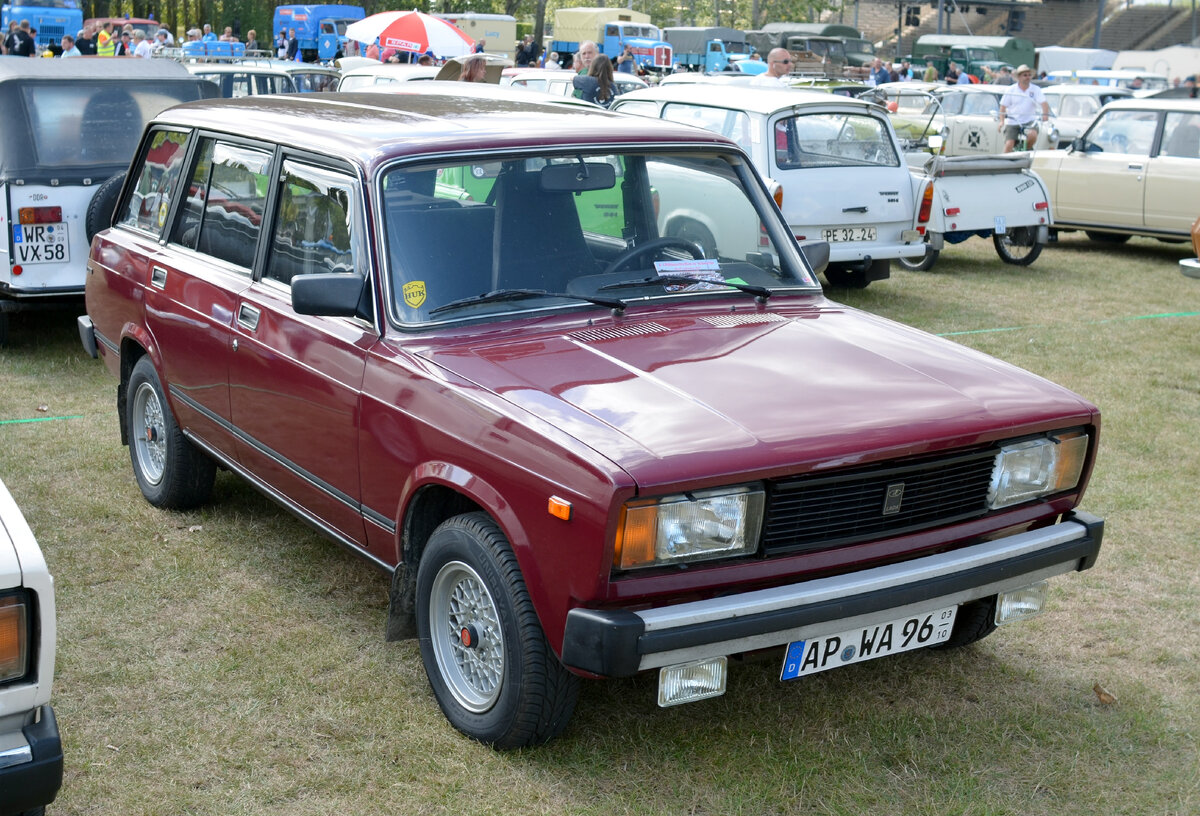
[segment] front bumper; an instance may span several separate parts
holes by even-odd
[[[0,816],[10,816],[39,808],[53,802],[61,786],[63,773],[63,756],[60,736],[55,715],[50,704],[41,708],[41,716],[38,722],[24,727],[19,735],[0,735],[3,744],[0,748]]]
[[[1077,510],[1057,525],[907,561],[768,589],[638,611],[577,608],[568,612],[561,658],[568,667],[602,676],[625,677],[644,670],[722,655],[736,654],[844,631],[885,619],[896,619],[1013,590],[1056,575],[1090,568],[1099,556],[1104,520]]]

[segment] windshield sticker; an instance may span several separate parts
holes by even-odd
[[[699,259],[695,260],[665,261],[655,261],[654,266],[660,277],[684,276],[697,278],[714,283],[686,283],[665,285],[665,290],[669,292],[714,290],[719,289],[724,282],[717,259]]]
[[[414,282],[405,283],[402,288],[402,294],[405,304],[412,308],[418,308],[426,301],[426,287],[424,281],[412,281]]]

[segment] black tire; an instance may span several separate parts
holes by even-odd
[[[824,274],[830,285],[834,287],[852,289],[865,289],[870,283],[865,269],[855,269],[839,264],[830,263],[826,268]]]
[[[154,506],[167,509],[186,509],[205,503],[211,496],[216,470],[215,462],[192,444],[181,432],[165,399],[157,373],[149,356],[145,354],[135,365],[126,390],[126,412],[130,454],[134,475],[145,498]]]
[[[996,629],[995,618],[997,595],[962,604],[959,608],[951,635],[948,640],[933,647],[939,649],[947,649],[960,648],[979,641],[991,634]]]
[[[1085,230],[1086,236],[1091,240],[1102,243],[1121,244],[1125,243],[1129,240],[1131,236],[1127,234],[1117,233],[1111,233],[1089,230]]]
[[[507,539],[496,523],[484,513],[468,513],[451,518],[434,530],[418,567],[416,617],[420,650],[426,672],[438,704],[451,724],[467,736],[502,750],[544,743],[563,731],[578,699],[579,680],[561,665],[545,638]]]
[[[1035,230],[1025,227],[1011,229],[1005,234],[992,234],[994,246],[999,257],[1006,263],[1019,266],[1027,266],[1033,263],[1041,253],[1043,245],[1036,240]]]
[[[928,271],[936,262],[940,254],[940,250],[933,249],[926,245],[925,255],[920,259],[900,257],[896,259],[902,267],[910,271]]]
[[[6,311],[0,311],[0,347],[4,347],[8,345],[10,322],[10,314]]]
[[[113,216],[126,174],[125,172],[120,172],[102,183],[93,196],[90,202],[85,215],[85,229],[89,244],[97,233],[111,226]]]

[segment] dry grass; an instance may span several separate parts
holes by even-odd
[[[985,241],[950,248],[931,273],[903,273],[861,292],[832,292],[835,298],[953,338],[1064,383],[1099,404],[1104,412],[1101,458],[1084,506],[1108,519],[1106,546],[1095,570],[1055,581],[1051,613],[956,653],[916,652],[780,685],[776,656],[734,664],[726,697],[676,709],[656,709],[653,677],[585,684],[573,723],[561,739],[542,749],[499,754],[465,740],[448,726],[430,695],[414,645],[382,642],[387,578],[280,511],[233,476],[221,474],[212,506],[184,514],[157,512],[141,499],[117,436],[113,383],[100,364],[82,355],[70,314],[15,318],[10,348],[0,351],[0,420],[39,418],[47,421],[0,425],[0,473],[25,510],[57,579],[60,635],[55,700],[65,741],[68,771],[55,814],[562,814],[1192,814],[1200,812],[1200,567],[1194,487],[1200,480],[1200,453],[1193,437],[1200,409],[1200,283],[1177,273],[1184,249],[1139,239],[1114,250],[1066,236],[1029,269],[1003,266]],[[1102,706],[1092,689],[1097,682],[1118,699]]]

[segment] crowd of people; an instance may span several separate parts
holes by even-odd
[[[75,35],[64,34],[59,44],[41,49],[36,42],[36,29],[32,28],[28,20],[12,21],[0,47],[0,54],[11,56],[44,57],[108,56],[127,56],[149,58],[176,44],[174,35],[166,27],[160,27],[152,33],[129,22],[118,24],[111,20],[89,23]],[[187,41],[241,42],[230,26],[226,26],[220,36],[213,32],[211,25],[205,24],[200,28],[191,28],[186,33]],[[244,44],[248,53],[261,49],[255,30],[249,30]]]

